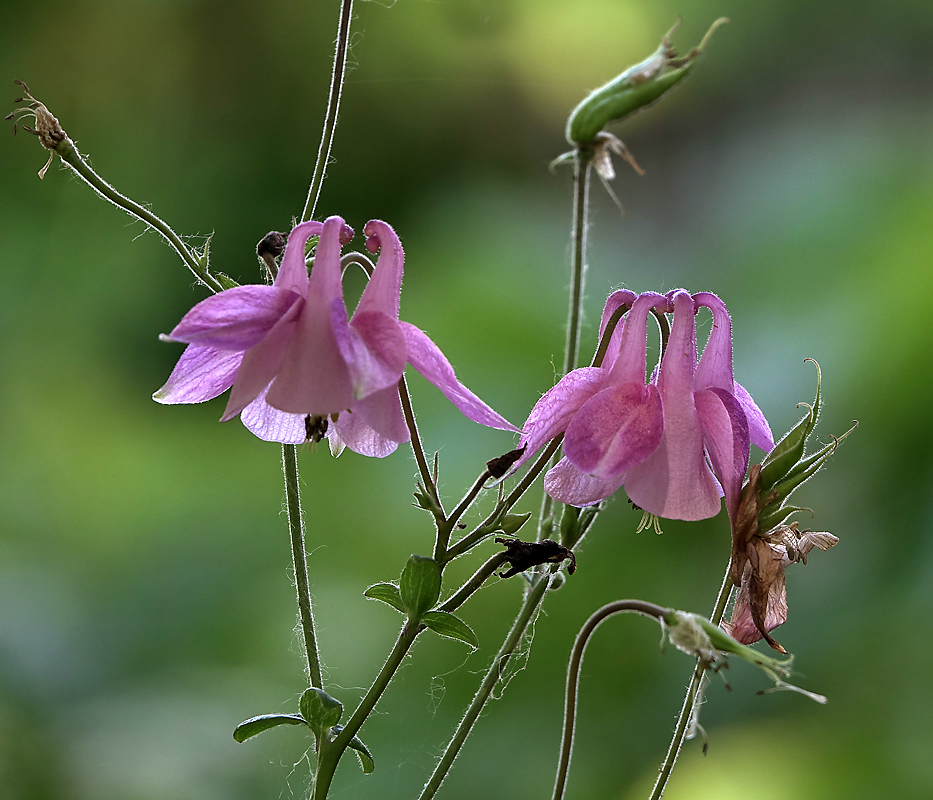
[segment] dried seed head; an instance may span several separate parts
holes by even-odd
[[[25,93],[23,97],[17,98],[14,102],[19,103],[28,101],[28,105],[16,109],[4,118],[14,121],[13,130],[14,136],[22,119],[32,118],[35,122],[35,129],[27,125],[22,125],[24,130],[37,136],[43,147],[51,152],[48,162],[38,173],[40,178],[44,178],[45,173],[52,162],[54,152],[58,144],[69,138],[56,118],[51,114],[45,105],[34,98],[25,83],[18,80],[14,82],[22,87]]]

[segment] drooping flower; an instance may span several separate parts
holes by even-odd
[[[724,493],[730,515],[736,510],[749,455],[749,442],[769,451],[774,443],[766,420],[747,392],[734,381],[732,369],[731,321],[723,303],[709,292],[692,296],[679,289],[665,296],[649,292],[636,296],[620,291],[610,296],[603,314],[603,329],[609,316],[623,303],[631,307],[620,332],[614,332],[602,367],[573,370],[539,400],[526,422],[522,440],[532,452],[549,439],[564,431],[564,457],[545,477],[545,489],[554,499],[576,506],[589,505],[607,497],[624,484],[630,499],[647,512],[666,518],[694,520],[715,516]],[[653,309],[674,315],[673,328],[657,374],[646,382],[647,316]],[[698,364],[694,313],[703,305],[713,313],[713,330]]]
[[[349,320],[342,295],[340,249],[353,235],[339,216],[324,221],[300,223],[291,233],[273,286],[251,285],[227,290],[196,304],[167,338],[190,343],[166,383],[153,397],[161,403],[190,403],[206,401],[233,387],[221,421],[240,415],[244,424],[263,440],[293,443],[307,441],[311,430],[328,435],[335,451],[345,445],[364,455],[383,457],[410,438],[396,387],[407,362],[413,365],[471,420],[508,431],[516,429],[460,383],[445,356],[421,330],[398,319],[404,254],[397,236],[387,223],[372,220],[364,229],[370,251],[380,250],[378,262],[353,316]],[[310,277],[305,264],[304,246],[312,235],[320,236]]]

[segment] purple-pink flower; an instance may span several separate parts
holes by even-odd
[[[711,293],[676,290],[668,294],[617,292],[608,298],[600,327],[601,336],[610,317],[622,304],[630,308],[624,321],[614,332],[601,367],[574,369],[540,399],[525,422],[521,443],[528,446],[523,461],[550,439],[563,431],[565,456],[545,477],[545,491],[561,502],[582,507],[600,501],[624,485],[630,500],[650,514],[673,519],[697,520],[715,516],[724,493],[729,514],[735,514],[748,462],[750,442],[767,451],[775,445],[768,423],[748,393],[733,379],[731,321],[723,301]],[[671,334],[658,371],[647,381],[647,317],[653,310],[674,315]],[[712,331],[698,363],[695,315],[700,306],[709,308],[713,317]]]
[[[190,310],[167,338],[189,344],[169,378],[153,399],[165,404],[204,402],[231,388],[222,422],[239,415],[245,426],[263,440],[296,443],[307,441],[311,420],[326,430],[334,450],[345,445],[364,455],[383,457],[411,438],[401,408],[397,385],[407,362],[428,379],[469,419],[490,427],[514,431],[514,427],[460,383],[445,356],[421,330],[398,319],[404,254],[398,237],[388,224],[373,219],[365,227],[367,249],[380,255],[353,316],[349,320],[342,293],[340,249],[354,234],[339,216],[325,220],[302,223],[291,232],[274,285],[235,286],[206,299]],[[307,239],[320,236],[309,277],[304,255]]]

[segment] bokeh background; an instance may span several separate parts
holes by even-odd
[[[810,356],[823,367],[825,409],[818,432],[824,443],[859,419],[859,429],[801,494],[816,515],[802,524],[840,535],[840,545],[788,571],[791,618],[778,637],[796,656],[800,683],[831,698],[825,707],[789,693],[756,695],[768,681],[737,664],[730,670],[731,694],[714,680],[703,713],[710,753],[689,742],[667,793],[669,799],[933,797],[930,667],[933,656],[933,466],[930,458],[933,321],[933,72],[929,63],[933,7],[927,0],[884,3],[710,0],[402,0],[357,3],[351,69],[320,214],[340,213],[358,228],[373,216],[394,224],[408,251],[402,316],[431,333],[471,388],[517,423],[551,384],[561,361],[569,262],[570,172],[546,167],[562,151],[565,116],[584,93],[650,53],[679,13],[685,22],[674,41],[686,51],[717,16],[729,16],[693,77],[657,106],[616,128],[648,174],[641,178],[622,167],[614,186],[628,211],[624,219],[597,183],[594,187],[583,353],[591,352],[602,301],[612,288],[714,290],[733,313],[737,377],[754,393],[778,433],[794,423],[816,384]],[[169,248],[57,166],[37,180],[45,154],[30,136],[0,138],[0,799],[302,798],[308,787],[307,736],[283,727],[240,746],[229,735],[238,722],[257,713],[294,710],[303,685],[277,447],[254,439],[238,422],[217,425],[223,402],[167,408],[151,402],[182,348],[157,341],[202,294]],[[244,282],[259,280],[254,245],[270,229],[286,230],[303,205],[326,100],[338,2],[178,0],[35,0],[0,4],[0,71],[9,107],[25,79],[106,178],[190,236],[212,233],[213,265]],[[452,798],[550,796],[562,717],[563,672],[575,632],[596,606],[627,595],[708,613],[730,551],[726,520],[664,525],[664,535],[633,532],[640,516],[615,499],[579,552],[579,571],[546,603],[528,660],[478,724],[441,794]],[[361,596],[366,585],[396,577],[409,554],[431,549],[431,520],[409,504],[417,469],[406,450],[379,461],[301,451],[314,592],[329,690],[350,707],[371,680],[397,633],[396,613]],[[569,798],[644,798],[661,759],[693,664],[672,648],[659,652],[657,628],[642,619],[608,622],[588,648]],[[415,798],[520,602],[520,583],[492,581],[461,612],[482,640],[480,651],[425,635],[363,731],[378,768],[365,778],[349,756],[338,773],[333,798]],[[427,447],[440,451],[442,489],[453,500],[512,438],[468,424],[417,376],[410,381]],[[488,542],[457,568],[464,575],[496,547]]]

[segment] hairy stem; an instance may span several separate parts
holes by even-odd
[[[567,676],[563,734],[559,761],[552,800],[562,800],[572,752],[576,715],[576,705],[579,682],[579,675],[585,650],[590,638],[597,628],[608,618],[619,613],[636,613],[663,621],[665,616],[671,610],[654,604],[638,600],[621,600],[606,605],[594,612],[577,635],[569,662]]]
[[[323,129],[309,191],[300,221],[310,221],[315,212],[329,159],[338,116],[344,81],[349,42],[353,0],[342,0],[340,17],[326,114]]]
[[[218,280],[209,273],[206,263],[200,260],[167,223],[144,207],[122,194],[95,172],[77,150],[71,139],[66,137],[56,145],[55,150],[60,156],[74,171],[80,177],[102,197],[153,228],[166,240],[202,285],[216,293],[222,291],[223,287]]]
[[[682,708],[676,724],[674,733],[649,800],[660,800],[663,794],[681,749],[691,717],[694,712],[702,683],[706,671],[698,658],[693,675],[687,690]],[[720,625],[732,588],[730,577],[731,558],[710,618],[713,625]]]
[[[287,516],[291,538],[291,547],[301,628],[306,652],[308,677],[311,686],[323,688],[320,661],[313,617],[307,569],[304,523],[301,505],[296,450],[296,445],[282,444],[282,461],[285,484]]]
[[[527,592],[520,611],[499,651],[488,670],[470,705],[420,796],[418,800],[429,800],[433,798],[447,774],[492,692],[504,674],[510,659],[520,644],[528,627],[539,609],[550,582],[551,572],[545,572],[537,576],[537,580]]]
[[[435,515],[439,525],[447,519],[438,494],[436,484],[431,471],[427,463],[423,447],[418,430],[404,374],[398,384],[400,398],[404,416],[410,435],[410,444],[417,463],[423,486],[425,490],[437,505],[438,511]]]

